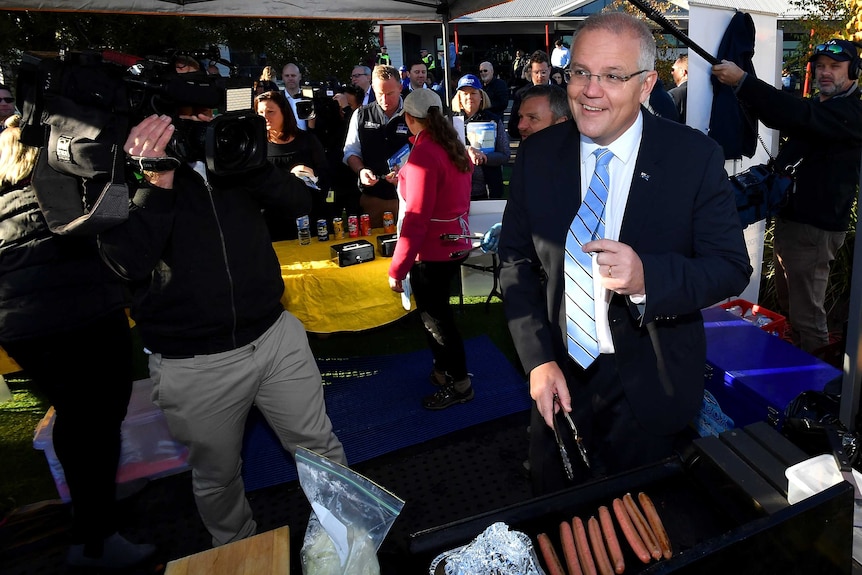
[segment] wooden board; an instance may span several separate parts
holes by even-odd
[[[272,574],[289,575],[290,566],[289,543],[289,526],[283,527],[248,538],[172,561],[167,564],[165,575],[267,575]]]

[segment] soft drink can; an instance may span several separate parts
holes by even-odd
[[[360,217],[360,231],[361,235],[366,236],[372,236],[372,231],[370,219],[370,214],[362,214]]]
[[[395,233],[396,229],[394,214],[388,211],[383,213],[383,225],[385,233]]]
[[[310,224],[308,215],[304,215],[296,218],[297,227],[298,231],[298,237],[300,245],[308,245],[310,242]]]
[[[359,219],[356,215],[352,215],[348,217],[348,236],[351,238],[355,238],[359,236]]]
[[[344,239],[344,223],[342,218],[337,217],[332,220],[333,228],[333,234],[335,239]]]
[[[317,219],[317,235],[319,241],[328,241],[329,237],[328,228],[326,219]]]

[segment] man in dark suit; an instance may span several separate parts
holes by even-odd
[[[675,446],[702,403],[706,346],[701,309],[743,291],[752,272],[720,148],[706,136],[679,124],[652,116],[643,107],[656,80],[654,39],[646,25],[629,15],[613,12],[589,16],[574,38],[571,57],[572,75],[567,90],[574,121],[548,127],[523,141],[515,163],[510,198],[504,215],[499,250],[504,304],[511,332],[534,399],[529,457],[535,492],[544,493],[568,487],[552,426],[560,408],[571,413],[583,436],[591,467],[587,470],[574,446],[568,445],[576,482],[617,473],[673,455]],[[568,330],[575,287],[565,253],[569,232],[598,163],[592,152],[605,147],[612,153],[605,182],[609,191],[603,215],[604,233],[577,250],[591,255],[590,308],[594,323],[596,357],[584,367],[576,364]]]
[[[511,140],[520,140],[520,134],[518,130],[519,110],[523,94],[531,87],[537,85],[552,85],[550,77],[551,68],[548,56],[545,52],[539,50],[534,52],[530,56],[530,65],[529,69],[530,73],[531,83],[522,87],[515,92],[508,124],[507,129]]]
[[[667,92],[672,98],[677,109],[681,123],[686,123],[687,96],[688,66],[688,58],[687,54],[682,54],[676,60],[672,67],[672,76],[676,86]]]

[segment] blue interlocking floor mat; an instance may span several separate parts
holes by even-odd
[[[531,404],[528,387],[524,379],[487,336],[466,339],[465,347],[475,395],[472,401],[437,411],[425,410],[421,405],[421,398],[436,391],[428,377],[432,363],[430,351],[426,350],[398,355],[317,359],[323,378],[327,409],[336,434],[343,444],[349,464],[354,464],[459,430],[528,409]],[[253,410],[248,422],[243,449],[243,476],[246,490],[250,491],[294,480],[297,476],[294,463],[258,412]]]

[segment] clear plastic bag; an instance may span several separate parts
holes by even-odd
[[[513,575],[546,575],[539,563],[529,537],[522,532],[510,530],[506,523],[498,522],[492,524],[469,544],[443,553],[433,560],[429,569],[430,575],[471,575],[482,574]]]
[[[300,447],[295,454],[299,482],[312,507],[312,511],[301,551],[302,571],[304,575],[378,575],[380,571],[376,553],[404,505],[404,501],[365,477],[310,450]]]

